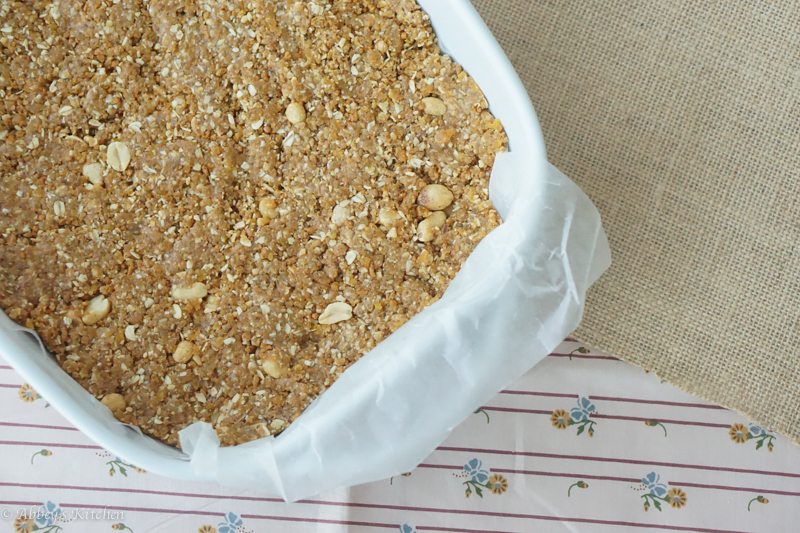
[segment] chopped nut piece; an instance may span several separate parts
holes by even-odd
[[[271,377],[275,379],[281,378],[283,375],[285,370],[274,357],[269,356],[263,360],[261,365],[264,371]]]
[[[54,202],[53,206],[54,214],[58,217],[63,217],[65,213],[66,209],[65,205],[63,201],[58,200]]]
[[[260,214],[268,218],[273,219],[278,216],[277,203],[274,198],[262,198],[259,202],[259,206],[258,206]]]
[[[320,316],[318,320],[320,324],[329,325],[348,320],[352,317],[352,307],[345,302],[334,302],[329,304]]]
[[[446,217],[444,213],[439,211],[433,213],[418,224],[417,235],[418,240],[422,242],[428,242],[434,239],[438,229],[442,227],[446,221]]]
[[[434,97],[427,97],[422,99],[422,102],[425,113],[436,116],[441,116],[445,114],[447,110],[445,103],[441,99]]]
[[[177,346],[173,354],[173,359],[178,363],[186,363],[190,361],[194,356],[196,352],[196,347],[193,343],[189,341],[183,340]]]
[[[385,226],[389,226],[393,224],[402,218],[400,214],[396,211],[391,209],[386,208],[382,208],[379,210],[378,219],[380,224]]]
[[[131,160],[131,153],[126,143],[114,141],[109,144],[107,150],[107,164],[113,169],[117,171],[125,171],[127,168]]]
[[[171,293],[172,297],[177,300],[195,300],[204,298],[208,293],[207,287],[202,283],[196,282],[188,286],[173,286]]]
[[[103,174],[104,168],[102,164],[98,162],[84,165],[82,169],[83,175],[94,185],[102,185],[103,181]]]
[[[272,431],[276,431],[280,430],[286,426],[286,422],[284,420],[280,419],[273,419],[270,424],[270,428]]]
[[[423,188],[417,200],[420,205],[432,211],[441,211],[453,203],[454,196],[448,188],[439,184],[430,184]]]
[[[215,295],[210,295],[207,300],[204,310],[204,314],[209,314],[219,310],[219,297]]]
[[[331,218],[331,222],[336,225],[340,225],[347,221],[352,215],[352,211],[350,207],[348,201],[343,201],[336,205],[333,209]]]
[[[267,437],[271,435],[271,433],[266,423],[261,422],[254,425],[254,430],[258,436],[262,438]]]
[[[106,395],[102,398],[101,403],[111,410],[114,415],[118,415],[124,412],[127,406],[127,403],[125,399],[121,394],[115,393],[111,393]]]
[[[110,301],[102,294],[93,298],[88,304],[82,317],[82,322],[87,325],[92,325],[98,322],[104,318],[109,314],[111,306]]]
[[[294,124],[298,124],[304,122],[306,118],[306,111],[302,103],[297,102],[293,102],[288,105],[286,112],[286,116],[290,123]]]
[[[127,325],[124,331],[124,335],[126,339],[130,341],[134,341],[138,340],[137,336],[136,335],[136,326],[132,325]]]
[[[423,249],[418,256],[416,262],[417,266],[429,266],[432,262],[432,256],[427,249]]]
[[[358,254],[355,250],[349,250],[345,255],[345,260],[348,265],[351,265],[355,260]]]

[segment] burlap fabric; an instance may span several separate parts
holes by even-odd
[[[792,1],[604,0],[477,0],[473,1],[515,65],[532,98],[541,120],[550,160],[581,185],[601,210],[613,252],[613,265],[591,292],[584,320],[576,335],[580,340],[638,364],[687,391],[737,410],[796,441],[800,439],[800,4]]]

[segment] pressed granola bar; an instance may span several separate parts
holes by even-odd
[[[0,0],[0,305],[12,319],[36,330],[66,371],[124,421],[173,444],[179,430],[198,419],[211,422],[226,445],[280,432],[352,363],[441,294],[478,241],[500,222],[487,195],[489,171],[506,138],[472,78],[440,51],[426,15],[413,0],[226,1],[63,0],[58,2]]]

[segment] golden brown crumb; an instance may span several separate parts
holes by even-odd
[[[162,440],[175,444],[178,431],[198,419],[212,423],[225,445],[280,432],[350,365],[441,294],[478,241],[499,223],[487,195],[489,169],[506,139],[474,81],[439,49],[426,16],[413,0],[291,1],[263,0],[142,1],[65,0],[58,2],[0,0],[0,306],[15,320],[38,331],[65,370],[123,420]]]

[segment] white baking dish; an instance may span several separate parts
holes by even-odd
[[[517,192],[537,199],[528,203],[541,212],[525,215],[525,221],[516,224],[538,225],[550,237],[556,260],[529,267],[512,264],[507,272],[524,274],[506,289],[539,313],[529,325],[519,303],[503,303],[506,296],[498,295],[497,321],[482,319],[483,337],[494,338],[503,351],[494,363],[487,361],[491,349],[471,340],[462,349],[466,363],[449,351],[440,380],[445,387],[449,380],[465,390],[452,392],[452,396],[439,398],[448,416],[420,418],[418,430],[426,434],[403,448],[403,433],[369,436],[373,445],[332,428],[292,430],[297,422],[277,438],[232,448],[218,448],[207,431],[192,432],[185,441],[193,456],[159,442],[115,421],[110,412],[73,380],[41,348],[33,336],[23,333],[0,312],[0,353],[40,395],[87,436],[112,453],[151,472],[174,478],[214,481],[252,487],[293,500],[337,486],[368,481],[410,469],[428,454],[462,418],[549,352],[578,324],[585,290],[609,264],[608,249],[595,209],[582,193],[547,162],[542,136],[530,99],[514,69],[468,0],[419,0],[429,14],[444,50],[465,67],[483,90],[496,117],[502,121],[510,142],[510,154],[497,160],[490,185],[491,198],[506,222],[521,213],[513,213]],[[438,328],[459,334],[457,317],[448,323],[436,313],[435,304],[382,343],[388,349],[403,345],[403,338]],[[336,383],[311,408],[331,411],[329,398],[351,399]],[[381,363],[379,372],[389,372],[372,351],[347,371],[339,381],[343,381],[359,366],[361,371]],[[538,275],[552,279],[553,293],[532,294],[524,284],[529,277],[533,288]],[[456,279],[447,292],[468,301],[473,286]],[[335,450],[316,450],[309,459],[307,448],[335,439]],[[378,413],[389,413],[383,390],[377,393]],[[473,365],[486,379],[476,379],[460,365]],[[514,331],[531,327],[531,334],[517,341]],[[344,427],[348,416],[358,416],[358,409],[343,408]],[[364,387],[352,395],[367,397],[375,392]],[[407,423],[402,414],[390,414],[397,424]],[[425,361],[409,356],[408,365],[422,365]],[[539,197],[556,198],[559,205],[542,201]],[[343,464],[332,465],[334,457],[341,457]],[[398,452],[384,448],[397,444]],[[347,457],[358,456],[356,466]],[[503,261],[503,253],[497,253],[497,261]]]

